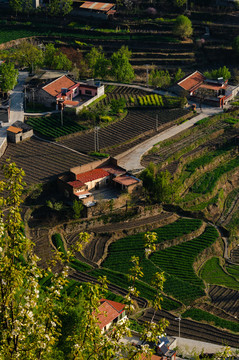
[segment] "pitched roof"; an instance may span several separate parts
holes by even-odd
[[[200,71],[195,71],[195,72],[187,76],[178,82],[177,84],[184,89],[188,91],[189,91],[199,86],[205,79],[204,75],[199,72]]]
[[[101,304],[99,307],[99,312],[97,315],[97,317],[99,321],[99,325],[100,329],[103,329],[106,325],[110,323],[119,316],[119,315],[123,310],[125,306],[124,304],[119,303],[105,299],[102,299],[100,300]],[[122,310],[117,310],[117,308],[120,309]]]
[[[113,179],[113,181],[114,181],[120,184],[127,186],[129,186],[137,183],[141,181],[140,180],[136,178],[129,175],[122,175],[124,176],[120,176]]]
[[[7,127],[7,131],[17,134],[23,131],[22,129],[17,127],[11,126],[8,128]]]
[[[85,183],[99,179],[103,178],[110,175],[109,172],[103,169],[99,168],[100,169],[95,169],[82,173],[76,175],[76,179],[81,181],[81,182]]]
[[[102,303],[106,301],[107,302],[119,312],[119,313],[124,309],[125,305],[126,304],[124,304],[110,300],[102,298],[101,300],[100,298],[100,302]]]
[[[65,75],[64,75],[59,78],[44,86],[42,89],[52,96],[56,96],[60,93],[61,93],[62,88],[67,88],[67,89],[76,84],[76,83]]]
[[[79,7],[84,9],[95,10],[105,12],[109,11],[111,9],[115,6],[115,4],[109,3],[94,2],[90,1],[86,1]]]
[[[73,180],[75,181],[69,181],[68,184],[74,188],[78,188],[84,186],[85,184],[78,180]]]

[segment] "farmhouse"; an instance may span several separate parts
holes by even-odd
[[[15,121],[11,126],[7,128],[7,137],[8,141],[15,143],[18,143],[24,140],[28,139],[33,136],[33,129],[28,125],[20,121]]]
[[[229,85],[227,80],[220,78],[216,80],[208,79],[201,73],[199,71],[195,71],[178,81],[171,89],[177,94],[186,96],[194,101],[198,101],[201,103],[206,103],[214,106],[223,107],[228,101],[232,99],[238,94],[239,88],[235,86],[235,87]]]
[[[94,80],[89,80],[85,83],[75,81],[65,75],[63,75],[57,79],[52,81],[46,85],[43,86],[38,92],[37,97],[39,102],[43,103],[47,106],[56,106],[59,110],[65,106],[70,107],[78,107],[83,103],[90,98],[98,97],[104,94],[104,86],[98,82],[94,82]]]
[[[111,17],[113,17],[116,11],[115,9],[116,5],[112,3],[105,3],[99,2],[87,1],[80,5],[78,13],[82,16],[99,18],[105,20]],[[74,0],[75,4],[79,2],[78,0]]]
[[[109,159],[92,162],[88,164],[70,169],[69,173],[59,177],[58,182],[59,191],[65,195],[68,198],[72,200],[77,199],[81,200],[86,206],[94,201],[94,197],[91,191],[111,186],[114,187],[118,187],[122,190],[125,190],[131,193],[142,184],[141,180],[127,173],[126,170],[117,165],[117,161],[113,158],[107,158]]]
[[[107,331],[112,325],[127,318],[124,308],[125,308],[125,304],[123,304],[113,301],[105,299],[102,298],[100,301],[99,312],[97,316],[99,322],[98,324],[103,333],[104,332]]]

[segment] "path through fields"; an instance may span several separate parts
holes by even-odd
[[[200,114],[189,120],[179,125],[176,125],[166,130],[138,145],[131,149],[131,150],[116,156],[119,165],[129,171],[136,170],[141,170],[144,168],[141,164],[141,159],[144,154],[148,151],[156,144],[162,141],[170,138],[191,127],[195,124],[200,120],[207,117],[224,111],[220,108],[216,108],[205,106],[201,109],[203,110]]]

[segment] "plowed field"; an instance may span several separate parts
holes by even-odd
[[[156,125],[156,114],[160,115],[159,116],[158,126],[162,126],[172,122],[182,117],[188,113],[188,110],[183,109],[157,110],[143,110],[130,110],[128,114],[124,119],[99,130],[99,145],[101,149],[112,147],[128,141],[146,132],[155,130]],[[60,141],[63,144],[75,150],[87,153],[93,151],[94,151],[94,133],[93,131],[89,133],[77,135],[69,139]]]
[[[196,322],[191,320],[182,319],[180,325],[180,333],[181,337],[186,338],[192,339],[200,341],[212,343],[220,345],[227,345],[233,347],[238,347],[239,339],[239,335],[235,335],[231,333],[219,330],[213,326]],[[162,318],[166,318],[170,322],[169,326],[166,330],[167,334],[173,336],[179,336],[179,321],[175,319],[175,316],[166,311],[157,311],[154,321],[158,321]],[[153,314],[153,310],[149,308],[145,313],[139,320],[146,321],[150,321]]]
[[[24,179],[28,184],[44,182],[48,181],[58,175],[67,171],[72,167],[82,165],[93,161],[92,157],[83,154],[79,154],[63,147],[55,145],[56,144],[45,142],[33,137],[31,139],[18,144],[13,144],[9,143],[4,155],[1,159],[1,163],[10,158],[12,161],[16,162],[17,166],[21,168],[25,171],[26,175]]]
[[[209,295],[210,295],[213,304],[219,308],[223,309],[223,310],[232,315],[239,318],[239,291],[234,290],[215,285],[210,287]]]

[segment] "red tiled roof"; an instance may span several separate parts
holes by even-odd
[[[102,3],[98,2],[86,1],[79,7],[85,9],[101,11],[106,12],[108,11],[115,6],[115,4],[109,3]]]
[[[163,357],[156,355],[151,355],[151,357],[149,357],[145,355],[141,354],[139,358],[141,360],[159,360],[163,359]]]
[[[198,87],[205,79],[205,77],[200,72],[196,71],[195,72],[191,74],[177,83],[178,85],[184,89],[189,91],[193,89],[194,88]]]
[[[79,102],[78,101],[64,100],[63,104],[65,105],[74,106],[78,106],[79,104]]]
[[[120,303],[106,299],[102,298],[103,299],[100,299],[101,304],[102,303],[106,301],[120,313],[124,308],[125,306],[125,304]]]
[[[103,178],[110,175],[106,170],[99,168],[100,169],[95,169],[88,171],[84,173],[77,174],[76,176],[77,180],[79,180],[85,183],[95,180]]]
[[[17,127],[11,126],[8,128],[7,127],[7,131],[9,131],[13,133],[17,134],[23,131],[22,129]]]
[[[99,312],[97,315],[97,317],[99,321],[99,325],[100,329],[103,329],[106,325],[110,323],[119,316],[119,315],[123,310],[125,306],[126,305],[122,304],[107,300],[108,299],[102,299],[100,300],[101,304],[99,307]],[[121,308],[121,310],[119,312],[115,307]],[[114,303],[114,306],[111,304]]]
[[[55,97],[56,96],[60,93],[61,93],[62,88],[69,88],[76,84],[76,83],[65,75],[64,75],[59,78],[53,81],[47,85],[45,85],[42,89],[51,95]]]
[[[113,181],[114,181],[118,183],[123,185],[128,186],[135,184],[139,182],[139,180],[135,178],[128,175],[123,175],[125,176],[120,176],[113,179]]]
[[[223,83],[223,85],[210,84],[204,83],[200,85],[200,88],[203,88],[215,90],[221,90],[219,89],[225,88]]]
[[[75,181],[71,181],[67,183],[74,188],[78,188],[83,186],[86,185],[82,182],[78,180],[73,180]]]
[[[101,167],[101,168],[105,170],[111,174],[116,175],[122,175],[126,173],[126,170],[120,167],[112,165],[105,165]]]

